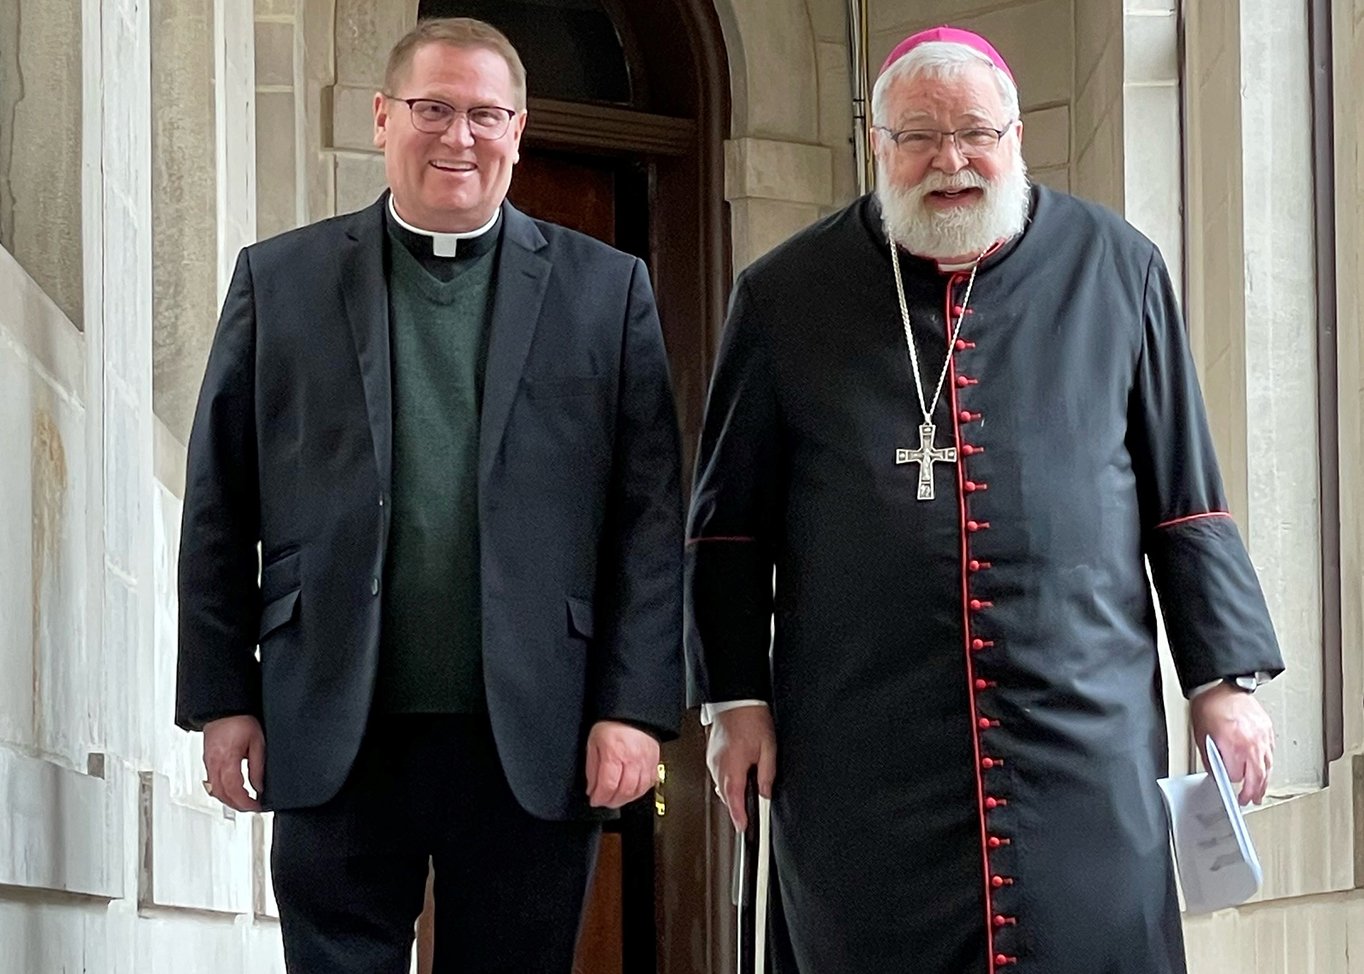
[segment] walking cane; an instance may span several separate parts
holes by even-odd
[[[737,974],[767,974],[767,918],[770,875],[770,816],[768,804],[760,799],[755,768],[750,770],[745,791],[746,829],[737,835],[733,872],[732,898],[737,912]]]

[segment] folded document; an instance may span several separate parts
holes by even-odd
[[[1237,905],[1245,901],[1260,888],[1262,873],[1243,815],[1219,752],[1210,736],[1205,742],[1210,772],[1158,780],[1169,816],[1177,869],[1188,913],[1205,913]]]

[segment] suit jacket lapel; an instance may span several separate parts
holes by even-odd
[[[537,252],[546,246],[545,239],[533,222],[508,203],[503,204],[503,235],[494,278],[495,284],[485,376],[480,432],[479,482],[487,482],[502,440],[540,314],[552,265]]]
[[[354,214],[346,228],[346,237],[338,256],[343,298],[359,362],[381,487],[388,494],[391,484],[392,403],[388,296],[384,264],[385,211],[387,196],[386,192],[375,204]]]

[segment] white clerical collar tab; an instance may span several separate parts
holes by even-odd
[[[432,239],[433,254],[438,257],[456,257],[461,241],[468,241],[480,237],[494,227],[500,216],[500,208],[494,212],[489,221],[480,228],[470,231],[447,233],[427,230],[410,224],[399,215],[391,195],[389,201],[389,212],[399,226],[413,233]]]
[[[952,273],[969,270],[996,252],[1007,243],[1010,238],[998,240],[988,248],[975,260],[962,263],[948,263],[937,261],[937,269],[942,273]]]

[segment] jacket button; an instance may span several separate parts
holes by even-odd
[[[371,587],[371,591],[372,595],[377,596],[379,592],[380,583],[379,582],[379,578],[376,576],[372,578]]]

